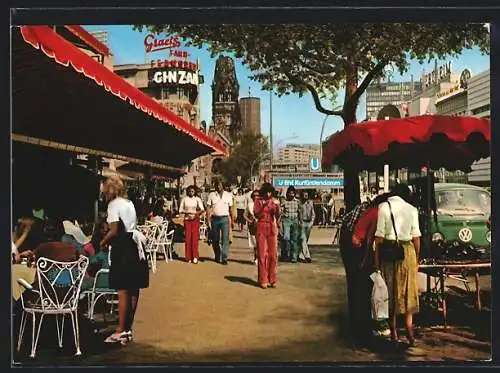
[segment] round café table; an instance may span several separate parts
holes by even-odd
[[[25,264],[12,264],[12,297],[16,302],[21,296],[21,295],[26,289],[17,282],[18,279],[21,278],[25,279],[28,283],[33,283],[35,279],[36,271],[35,267],[29,267]]]

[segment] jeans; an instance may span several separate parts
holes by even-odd
[[[212,216],[212,226],[211,228],[212,244],[216,261],[227,261],[229,248],[229,216]],[[222,232],[222,250],[221,252],[220,239],[220,235]]]
[[[283,234],[281,244],[281,259],[288,259],[296,262],[298,258],[298,243],[299,231],[298,218],[293,219],[285,218],[282,220],[283,224]]]
[[[302,223],[301,232],[301,251],[299,255],[300,259],[306,259],[311,258],[310,252],[308,246],[308,242],[312,228],[313,224],[312,220],[311,222],[304,222]]]

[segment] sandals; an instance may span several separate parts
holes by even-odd
[[[125,346],[128,342],[132,341],[132,332],[130,331],[124,331],[122,332],[116,332],[107,337],[104,342],[107,343],[119,343]]]

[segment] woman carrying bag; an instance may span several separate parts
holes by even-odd
[[[389,308],[391,340],[398,343],[397,322],[397,315],[405,315],[406,328],[408,333],[408,339],[410,346],[415,346],[415,339],[413,331],[413,314],[419,311],[418,281],[417,281],[421,233],[419,227],[418,213],[417,209],[407,202],[410,196],[410,190],[406,184],[397,184],[391,192],[392,196],[388,198],[387,203],[381,203],[378,210],[377,227],[375,234],[375,266],[382,274],[387,285],[389,296]]]

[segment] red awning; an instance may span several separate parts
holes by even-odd
[[[437,167],[446,167],[450,169],[468,169],[473,161],[489,156],[490,128],[490,119],[462,116],[424,115],[399,119],[383,120],[350,125],[345,129],[331,136],[323,147],[322,165],[326,166],[337,164],[344,168],[349,164],[359,169],[370,170],[386,163],[390,164],[394,167],[418,167],[430,163]]]
[[[65,25],[64,27],[84,41],[91,46],[97,51],[102,54],[106,56],[111,55],[108,47],[95,38],[95,37],[82,27],[78,25]]]
[[[21,26],[21,34],[25,41],[37,49],[41,49],[45,55],[55,60],[58,64],[49,63],[44,54],[37,54],[34,49],[29,50],[14,39],[13,48],[13,133],[100,150],[178,167],[199,156],[216,151],[228,154],[222,145],[170,111],[80,50],[46,26]]]

